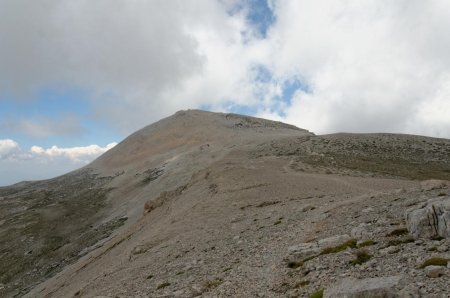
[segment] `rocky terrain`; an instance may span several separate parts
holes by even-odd
[[[22,183],[0,189],[0,297],[57,297],[450,297],[450,140],[406,135],[382,134],[340,134],[317,136],[305,130],[277,122],[231,114],[221,114],[190,110],[177,113],[135,133],[85,168],[51,180]]]

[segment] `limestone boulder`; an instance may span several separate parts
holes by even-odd
[[[424,206],[408,209],[405,214],[408,231],[415,239],[422,238],[432,239],[439,237],[450,238],[450,197],[440,198],[431,200]]]
[[[400,297],[399,291],[401,280],[401,276],[390,276],[388,277],[368,278],[364,279],[346,278],[336,283],[324,291],[324,297],[328,298],[395,298]]]
[[[296,245],[292,246],[288,248],[288,254],[284,259],[289,262],[294,261],[301,261],[307,258],[318,254],[324,249],[330,247],[334,247],[342,244],[351,239],[350,235],[343,234],[345,235],[337,235],[326,238],[313,242],[300,243]]]

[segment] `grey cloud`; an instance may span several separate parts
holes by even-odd
[[[45,0],[41,2],[19,0],[7,1],[0,3],[0,37],[2,41],[0,52],[2,90],[6,90],[14,94],[35,89],[50,84],[78,84],[110,92],[115,90],[141,88],[157,92],[177,82],[181,78],[201,68],[201,58],[196,51],[196,42],[183,31],[181,20],[186,5],[181,1],[134,1],[130,4],[120,1],[57,1]]]
[[[277,80],[300,74],[311,88],[311,94],[297,93],[288,107],[282,111],[286,114],[284,120],[319,133],[330,133],[338,131],[363,132],[395,132],[450,137],[450,121],[446,121],[450,112],[450,56],[445,53],[450,52],[450,3],[446,1],[380,1],[346,1],[330,5],[328,1],[278,1],[275,10],[277,21],[271,29],[267,42],[273,53],[267,64]]]
[[[85,129],[81,126],[80,119],[74,115],[63,115],[55,119],[44,118],[32,119],[21,119],[7,118],[0,121],[0,132],[16,133],[20,133],[33,138],[41,138],[57,136],[78,136],[84,133]]]
[[[0,92],[24,100],[31,99],[40,88],[58,86],[73,86],[91,91],[95,105],[104,107],[102,115],[109,119],[108,107],[101,103],[105,98],[114,98],[119,104],[134,105],[146,109],[149,102],[157,102],[166,90],[177,89],[184,79],[194,74],[201,72],[204,58],[200,52],[196,41],[185,29],[186,22],[195,23],[192,6],[184,1],[87,1],[57,1],[47,0],[41,1],[7,0],[0,2],[0,39],[2,43],[0,50]],[[205,9],[217,10],[214,5],[209,5],[205,2]],[[128,122],[134,122],[133,115],[129,115]],[[185,13],[190,10],[191,14],[186,17]]]

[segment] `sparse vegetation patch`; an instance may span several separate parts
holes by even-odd
[[[301,262],[291,261],[290,263],[289,261],[287,267],[291,269],[295,269],[300,267],[303,266],[303,262]]]
[[[447,266],[449,260],[444,258],[434,257],[435,258],[431,258],[424,261],[420,267],[420,268],[424,268],[428,266]]]
[[[385,247],[393,246],[397,246],[403,244],[415,242],[413,238],[407,238],[405,239],[397,239],[388,241]]]
[[[366,262],[370,260],[372,256],[365,250],[359,250],[355,253],[355,257],[357,257],[350,262],[354,265],[359,265]]]
[[[324,289],[321,289],[317,291],[312,293],[309,297],[310,298],[321,298],[323,297]]]
[[[376,244],[378,243],[372,240],[367,240],[363,242],[358,245],[359,248],[365,247],[367,246],[371,246]]]
[[[299,281],[295,286],[295,288],[299,288],[304,287],[310,284],[310,281],[308,280],[301,280],[303,281]]]
[[[396,236],[400,236],[408,234],[408,232],[407,228],[398,228],[400,229],[396,229],[392,231],[385,236],[389,237]]]
[[[334,247],[330,247],[323,249],[320,253],[320,255],[323,255],[333,253],[337,253],[345,250],[348,248],[356,248],[357,246],[357,240],[353,239],[352,239],[350,240],[349,240],[340,245]]]
[[[160,284],[157,286],[158,291],[160,289],[162,289],[166,287],[170,286],[170,283],[169,282],[165,282]]]
[[[213,289],[217,287],[224,282],[222,281],[224,280],[217,278],[219,279],[209,280],[206,282],[205,283],[205,287],[208,289]]]

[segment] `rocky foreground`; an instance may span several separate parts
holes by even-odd
[[[219,114],[196,111],[183,111],[135,133],[84,169],[52,180],[22,184],[0,189],[0,201],[3,221],[0,227],[1,246],[0,261],[9,267],[0,266],[0,296],[59,297],[450,297],[450,140],[402,135],[378,134],[342,134],[319,136],[283,123],[230,114]]]

